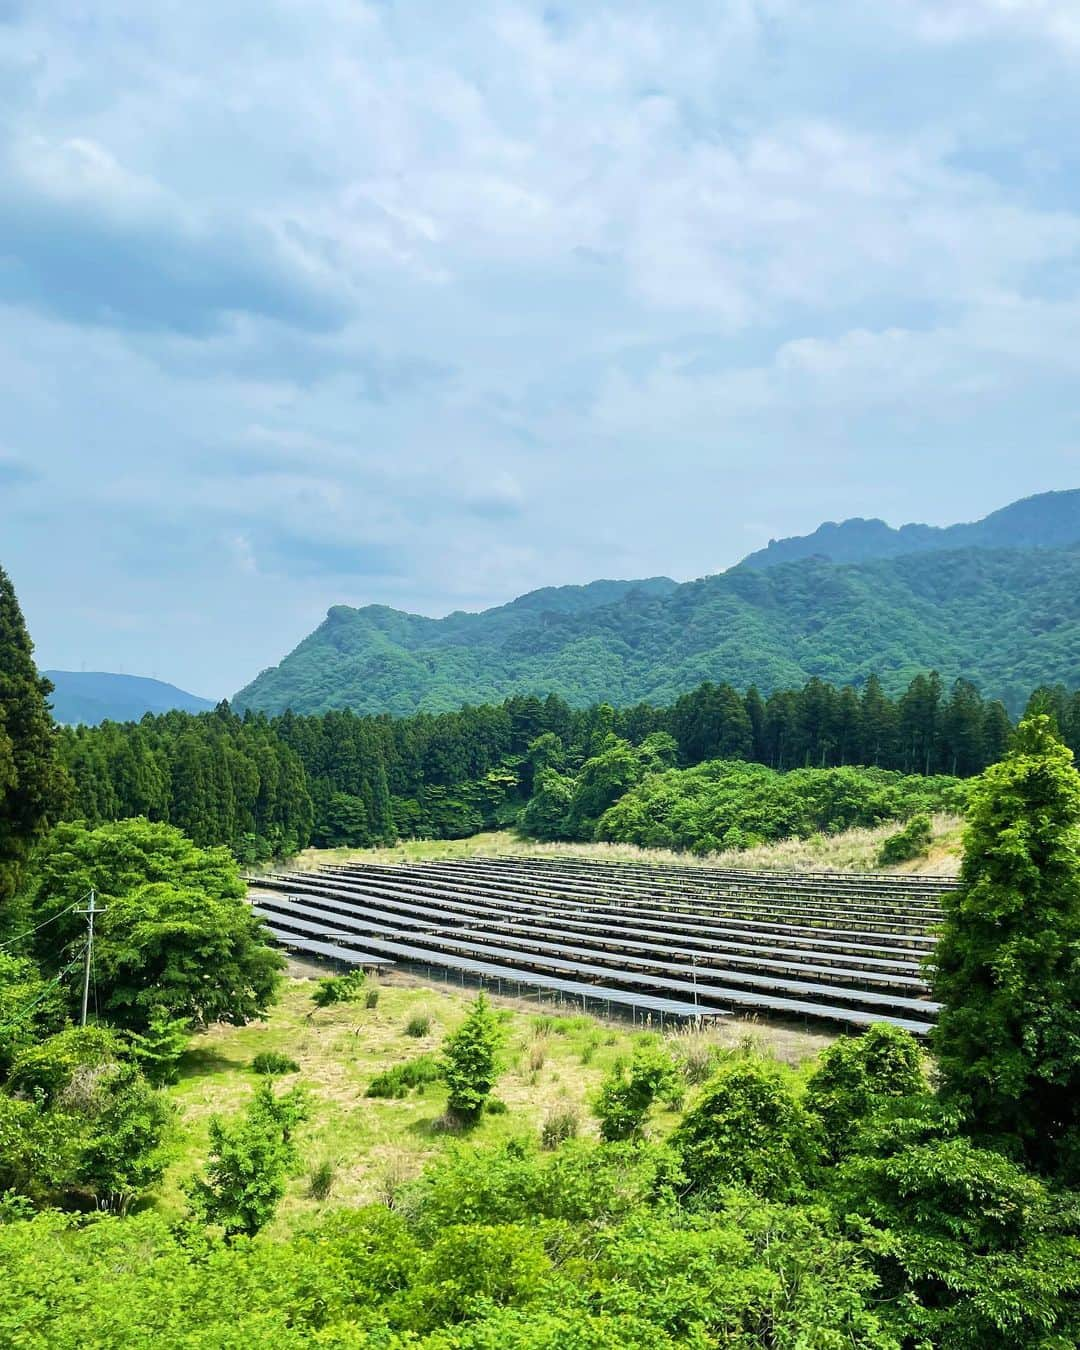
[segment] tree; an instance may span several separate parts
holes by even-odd
[[[480,1115],[498,1074],[498,1054],[502,1039],[501,1028],[485,996],[481,990],[463,1024],[444,1041],[440,1070],[449,1089],[448,1110],[449,1114],[463,1123],[473,1123]]]
[[[285,1189],[286,1173],[297,1157],[290,1133],[304,1115],[303,1099],[296,1090],[277,1099],[269,1082],[260,1085],[243,1118],[229,1126],[216,1116],[209,1121],[210,1155],[204,1172],[191,1180],[186,1188],[193,1211],[205,1223],[223,1227],[226,1238],[253,1236],[271,1219]]]
[[[0,906],[10,901],[19,887],[28,852],[58,816],[66,795],[67,779],[55,756],[55,730],[47,700],[53,686],[37,672],[33,659],[33,648],[10,578],[0,568]]]
[[[821,1121],[827,1149],[834,1160],[844,1156],[850,1149],[861,1125],[883,1106],[892,1101],[918,1095],[926,1086],[920,1049],[913,1037],[898,1027],[881,1023],[872,1026],[861,1035],[841,1038],[824,1051],[807,1085],[804,1104]]]
[[[699,1101],[688,1111],[671,1139],[692,1188],[702,1192],[737,1185],[769,1199],[787,1199],[802,1190],[818,1155],[810,1119],[781,1080],[776,1070],[764,1060],[748,1056],[730,1059],[711,1080]]]
[[[247,903],[236,865],[225,849],[198,849],[175,827],[135,819],[91,829],[71,823],[56,828],[42,850],[36,904],[37,920],[56,919],[41,935],[39,955],[44,967],[57,969],[70,961],[69,950],[83,941],[83,916],[69,911],[93,887],[104,910],[96,926],[95,965],[100,1013],[116,1026],[145,1035],[157,1019],[183,1019],[191,1029],[219,1021],[239,1025],[265,1015],[277,988],[283,957],[267,942],[265,930]]]
[[[933,1037],[945,1099],[961,1107],[971,1135],[1005,1142],[1037,1167],[1080,1180],[1080,777],[1073,768],[1072,753],[1054,736],[1048,716],[1039,714],[1022,722],[1007,758],[987,770],[971,791],[960,888],[944,897],[944,922],[933,960],[933,992],[943,1006]]]
[[[629,1066],[617,1062],[603,1084],[595,1105],[595,1113],[599,1119],[601,1136],[606,1142],[643,1138],[647,1119],[655,1100],[671,1095],[678,1083],[678,1071],[664,1048],[649,1039],[638,1042]]]

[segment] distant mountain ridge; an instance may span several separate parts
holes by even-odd
[[[42,672],[56,687],[51,699],[55,720],[68,725],[96,725],[105,720],[120,722],[140,720],[147,712],[156,713],[178,710],[196,713],[209,710],[215,706],[212,701],[188,693],[170,684],[151,678],[103,672],[77,672],[48,670]]]
[[[852,521],[772,546],[725,573],[681,584],[664,577],[539,590],[495,609],[432,619],[379,606],[331,608],[325,621],[277,666],[263,672],[235,697],[238,708],[305,713],[348,707],[368,713],[436,712],[522,693],[558,694],[574,704],[667,702],[706,679],[758,686],[764,693],[818,676],[836,683],[859,682],[876,672],[894,692],[919,671],[936,667],[945,679],[972,678],[987,696],[1003,697],[1012,709],[1040,682],[1080,683],[1080,490],[1029,498],[970,525],[943,528],[912,526],[894,530],[880,522]],[[857,548],[885,555],[849,560],[842,555]],[[822,557],[827,543],[840,558]],[[783,560],[784,547],[803,556]]]
[[[1066,548],[1080,544],[1080,490],[1066,490],[1036,495],[1008,505],[975,522],[939,527],[912,523],[893,528],[880,519],[852,518],[839,523],[827,521],[810,534],[771,541],[768,546],[747,556],[739,566],[760,569],[814,557],[834,562],[855,562],[900,556],[910,553],[974,547],[987,548]]]

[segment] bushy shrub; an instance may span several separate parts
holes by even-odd
[[[364,1002],[366,1009],[374,1009],[379,1002],[380,992],[377,987],[369,987],[365,995]]]
[[[915,1039],[901,1028],[882,1023],[873,1025],[861,1035],[842,1038],[824,1051],[807,1087],[804,1105],[821,1120],[825,1145],[831,1157],[836,1160],[850,1151],[861,1127],[876,1110],[896,1099],[916,1096],[926,1088],[921,1052]]]
[[[362,997],[365,983],[365,973],[360,967],[356,967],[344,974],[323,979],[319,981],[312,999],[316,1006],[322,1008],[338,1004],[358,1002]]]
[[[432,1055],[422,1055],[386,1070],[375,1077],[368,1086],[364,1095],[370,1098],[403,1098],[411,1088],[420,1088],[441,1078],[441,1070],[438,1060]]]
[[[274,1051],[259,1052],[252,1060],[251,1065],[253,1072],[268,1076],[275,1076],[298,1072],[300,1065],[290,1057],[280,1052]]]
[[[642,1137],[651,1108],[657,1099],[666,1099],[674,1092],[678,1081],[677,1071],[666,1049],[652,1040],[640,1040],[636,1046],[630,1064],[617,1063],[602,1085],[594,1109],[600,1123],[601,1138],[610,1142]]]
[[[405,1026],[405,1034],[413,1038],[421,1039],[430,1035],[432,1026],[432,1019],[430,1015],[425,1013],[419,1013],[411,1016]]]
[[[885,867],[895,865],[919,857],[925,856],[932,840],[932,827],[929,815],[922,813],[917,813],[897,832],[886,838],[879,848],[876,861],[879,866]]]
[[[781,1079],[774,1066],[754,1056],[738,1057],[723,1065],[705,1089],[701,1098],[689,1109],[671,1139],[692,1189],[700,1193],[728,1186],[741,1186],[767,1199],[787,1198],[801,1192],[819,1155],[811,1120]]]
[[[484,1104],[484,1113],[488,1115],[498,1116],[507,1114],[509,1109],[507,1103],[499,1098],[489,1097]]]

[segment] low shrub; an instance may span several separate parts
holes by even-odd
[[[543,1148],[550,1150],[554,1149],[567,1140],[577,1136],[580,1128],[580,1118],[577,1109],[571,1106],[567,1106],[553,1109],[549,1112],[541,1128],[541,1141]]]
[[[420,1088],[441,1078],[438,1061],[433,1055],[423,1055],[383,1071],[373,1079],[366,1090],[365,1096],[371,1098],[403,1098],[411,1089]]]
[[[252,1059],[251,1068],[255,1073],[272,1076],[298,1072],[300,1067],[298,1063],[290,1057],[280,1052],[274,1051],[266,1051],[258,1054]]]
[[[413,1038],[422,1039],[431,1034],[432,1020],[431,1015],[422,1013],[413,1015],[406,1024],[405,1034]]]
[[[489,1097],[484,1106],[485,1113],[489,1115],[504,1115],[508,1113],[508,1107],[505,1101],[493,1097]]]
[[[336,1178],[336,1167],[332,1161],[325,1159],[317,1164],[311,1171],[309,1176],[308,1193],[311,1198],[321,1201],[326,1200],[329,1196]]]
[[[930,817],[923,812],[913,816],[901,830],[885,839],[879,849],[876,860],[878,866],[892,866],[919,857],[925,856],[932,839],[932,828]]]
[[[361,998],[365,982],[364,971],[358,967],[344,974],[320,980],[313,996],[313,1001],[317,1007],[323,1008],[337,1004],[357,1002]]]
[[[537,1072],[544,1067],[547,1057],[549,1043],[546,1037],[538,1037],[530,1047],[528,1058],[529,1067],[532,1072]]]
[[[380,995],[380,991],[376,988],[372,987],[367,990],[364,1001],[366,1009],[372,1009],[376,1007],[378,1003]]]

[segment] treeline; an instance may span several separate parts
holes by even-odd
[[[225,703],[206,715],[171,713],[128,724],[62,730],[59,755],[74,781],[67,815],[95,824],[134,815],[178,825],[199,845],[228,844],[245,863],[285,854],[306,846],[367,846],[405,837],[463,837],[484,828],[515,825],[533,800],[541,768],[573,779],[616,738],[639,752],[653,736],[666,737],[652,770],[691,767],[717,759],[755,762],[779,772],[861,765],[903,774],[971,776],[1002,757],[1012,728],[1003,704],[985,700],[967,680],[946,691],[936,673],[917,676],[898,699],[890,699],[875,676],[860,690],[812,680],[800,690],[781,690],[765,698],[753,687],[741,694],[728,684],[706,682],[665,708],[644,704],[618,710],[604,703],[577,710],[558,697],[514,696],[503,703],[403,718],[334,711],[317,716],[234,714]],[[1067,744],[1080,749],[1080,695],[1057,689],[1037,691],[1032,701],[1053,712]]]

